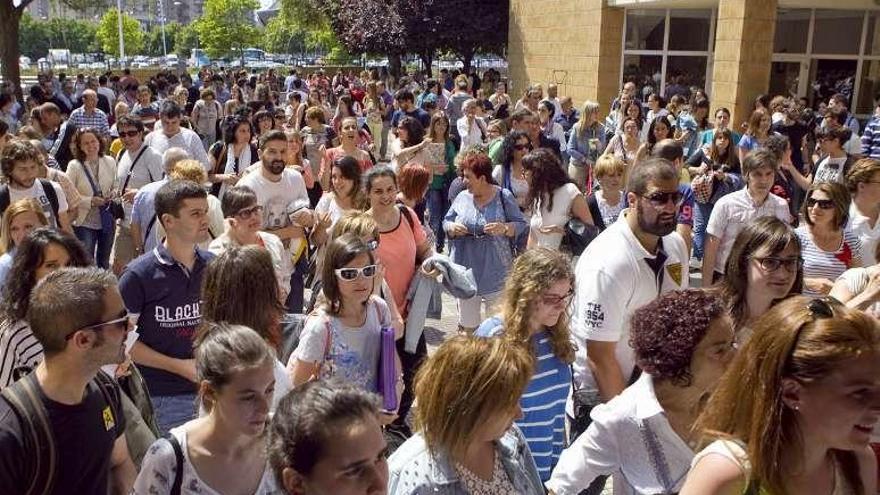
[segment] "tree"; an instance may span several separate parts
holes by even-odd
[[[21,53],[19,36],[21,19],[25,9],[35,0],[0,0],[0,65],[2,65],[2,74],[5,80],[12,83],[18,98],[22,98],[20,83],[19,57]],[[99,11],[106,7],[105,0],[58,0],[60,6],[83,12],[94,11]]]
[[[146,33],[144,51],[146,55],[153,56],[160,56],[164,55],[163,51],[162,34],[162,28],[160,22],[153,25],[151,29]],[[171,22],[165,24],[165,42],[167,53],[174,53],[177,34],[183,27],[177,22]]]
[[[207,0],[204,5],[204,14],[195,24],[201,45],[210,57],[217,58],[222,57],[234,50],[243,55],[243,49],[254,45],[260,40],[260,33],[252,19],[252,13],[260,6],[256,0]]]
[[[262,48],[270,52],[277,53],[292,53],[304,51],[305,45],[305,34],[298,26],[282,15],[276,15],[267,24],[264,31]]]
[[[192,49],[199,47],[199,41],[198,34],[193,24],[188,24],[180,28],[175,35],[174,43],[175,51],[179,57],[184,58],[189,57]]]
[[[39,58],[44,56],[51,47],[50,40],[50,35],[47,23],[36,19],[27,12],[21,17],[20,29],[18,38],[19,44],[22,47],[21,54],[30,58],[35,61]]]
[[[114,8],[109,10],[104,14],[99,22],[96,37],[100,44],[101,49],[105,52],[119,57],[118,11]],[[144,34],[138,21],[127,14],[122,13],[123,37],[126,53],[130,54],[139,52],[143,49],[144,41]]]
[[[62,18],[53,18],[46,22],[49,34],[49,40],[52,47],[62,48],[66,48],[75,53],[82,53],[100,51],[99,44],[96,39],[97,27],[94,22],[83,20],[74,20]]]
[[[509,11],[509,0],[481,0],[477,2],[466,0],[427,0],[429,8],[438,9],[443,17],[442,28],[433,32],[437,35],[437,41],[440,47],[448,49],[456,53],[462,62],[464,72],[469,71],[474,55],[479,52],[492,52],[501,55],[507,43]]]

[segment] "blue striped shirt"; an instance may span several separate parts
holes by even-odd
[[[543,482],[548,480],[565,446],[565,406],[571,383],[571,372],[569,366],[553,354],[548,332],[544,330],[532,337],[533,354],[535,358],[535,371],[520,401],[524,417],[516,422],[526,439]],[[504,331],[500,317],[492,317],[483,322],[474,334],[480,337],[494,337]]]
[[[867,124],[864,133],[861,138],[861,154],[866,157],[874,159],[880,159],[880,117],[873,117]]]

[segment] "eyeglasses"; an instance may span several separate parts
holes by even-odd
[[[521,151],[525,150],[532,151],[533,148],[531,144],[515,144],[514,147],[515,150]]]
[[[263,210],[263,205],[256,205],[251,207],[245,208],[236,213],[234,216],[245,220],[250,218],[256,214],[261,214]]]
[[[546,294],[541,296],[543,303],[550,306],[559,306],[563,304],[567,304],[574,295],[574,290],[572,287],[567,293],[561,296],[553,294]]]
[[[808,197],[806,201],[807,207],[811,208],[818,205],[820,209],[825,209],[825,210],[834,208],[834,202],[829,199],[816,199],[812,197]]]
[[[650,202],[654,207],[662,207],[666,205],[671,201],[675,206],[679,206],[682,202],[683,198],[683,194],[679,191],[673,192],[656,192],[646,195],[641,196]]]
[[[361,268],[345,268],[335,269],[334,272],[337,277],[345,281],[352,281],[356,279],[360,276],[369,279],[373,278],[376,274],[378,268],[376,264],[368,265]]]
[[[784,267],[789,273],[793,273],[797,271],[799,267],[803,265],[803,259],[800,257],[787,258],[771,257],[765,257],[761,258],[754,257],[751,258],[758,262],[759,266],[764,270],[768,272],[773,272],[777,270],[781,267]]]
[[[97,331],[101,330],[105,327],[112,326],[116,326],[122,329],[128,329],[129,326],[132,319],[132,315],[128,311],[124,311],[121,317],[106,321],[86,326],[83,327],[70,333],[65,336],[65,341],[69,341],[78,331],[85,330],[93,330]]]
[[[132,130],[134,131],[120,132],[118,134],[120,138],[130,137],[134,137],[140,134],[140,132],[136,130]]]

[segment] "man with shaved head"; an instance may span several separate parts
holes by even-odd
[[[110,129],[106,113],[97,107],[98,103],[98,96],[95,90],[91,89],[85,89],[82,94],[82,106],[72,111],[69,117],[69,122],[78,128],[95,128],[105,139],[110,137]]]

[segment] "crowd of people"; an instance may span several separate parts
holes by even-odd
[[[129,71],[92,77],[45,73],[20,102],[8,86],[0,94],[0,493],[501,494],[600,494],[610,481],[614,494],[878,493],[880,392],[880,110],[864,125],[848,110],[846,98],[835,93],[819,114],[793,98],[759,96],[742,126],[698,88],[685,88],[670,97],[639,93],[630,81],[611,102],[575,102],[552,84],[532,84],[515,97],[498,72],[410,74],[395,80],[383,71],[257,73],[203,68],[195,75],[160,72],[142,81]],[[445,311],[458,327],[429,355],[424,326]]]

